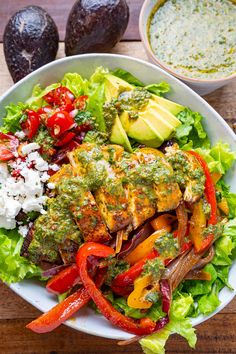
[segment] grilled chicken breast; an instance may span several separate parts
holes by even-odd
[[[133,153],[127,153],[121,146],[110,145],[83,144],[68,154],[70,164],[62,166],[60,170],[50,178],[50,182],[55,183],[56,188],[48,202],[47,212],[36,220],[27,240],[23,248],[23,253],[28,247],[28,253],[33,261],[37,263],[41,261],[69,263],[73,259],[82,239],[86,241],[91,241],[103,243],[111,239],[110,234],[121,231],[126,234],[140,226],[157,212],[162,212],[176,209],[180,202],[183,195],[185,201],[194,202],[200,198],[203,193],[205,178],[201,167],[193,156],[175,146],[168,148],[166,155],[155,149],[149,148],[138,149]]]

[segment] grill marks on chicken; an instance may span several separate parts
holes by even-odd
[[[125,152],[121,146],[113,145],[99,146],[95,144],[82,144],[80,147],[68,154],[70,164],[63,166],[56,174],[51,177],[50,182],[55,183],[54,198],[49,199],[47,213],[39,217],[35,222],[28,254],[37,263],[41,260],[52,262],[57,261],[59,257],[64,263],[70,263],[75,255],[76,250],[81,242],[81,237],[84,241],[105,242],[111,238],[110,234],[123,230],[131,231],[137,228],[156,213],[176,209],[180,202],[183,193],[185,200],[196,200],[204,191],[196,188],[196,176],[190,173],[185,177],[186,189],[179,183],[190,163],[194,169],[197,163],[194,157],[192,162],[187,157],[181,163],[182,171],[179,167],[179,162],[172,157],[183,153],[176,148],[168,152],[168,158],[158,150],[150,148],[137,149],[133,154]],[[202,172],[198,167],[198,175]],[[177,182],[175,176],[178,172]]]

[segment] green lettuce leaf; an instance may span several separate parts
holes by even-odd
[[[146,337],[140,340],[140,343],[145,354],[165,354],[165,346],[166,342],[171,334],[177,333],[183,337],[187,340],[190,347],[194,348],[196,344],[197,338],[195,332],[195,330],[192,326],[189,319],[186,317],[190,310],[193,305],[193,298],[189,295],[184,296],[180,294],[173,300],[170,313],[170,321],[163,329],[156,333]]]
[[[66,73],[63,78],[61,82],[62,86],[64,86],[66,87],[77,97],[83,94],[87,86],[87,80],[82,78],[78,73]]]
[[[102,67],[98,67],[95,72],[91,77],[86,88],[84,93],[89,97],[87,106],[87,110],[91,112],[91,114],[95,117],[98,130],[102,132],[106,132],[106,126],[103,113],[103,106],[105,102],[105,77],[108,72],[108,70],[107,70]]]
[[[14,133],[19,130],[21,130],[21,128],[20,123],[22,118],[24,118],[24,111],[27,107],[27,105],[20,102],[18,104],[14,104],[12,103],[7,106],[6,107],[6,113],[7,113],[5,118],[3,118],[3,126],[1,127],[1,131],[6,132],[4,133],[10,132]]]
[[[163,96],[170,91],[170,85],[166,82],[161,82],[158,84],[152,84],[145,86],[145,89],[151,93],[152,93],[158,96]]]
[[[230,191],[230,187],[227,185],[226,184],[222,178],[217,182],[217,198],[219,197],[220,201],[222,197],[226,198],[228,205],[229,209],[229,213],[228,218],[231,219],[235,218],[236,216],[236,194],[231,192]],[[219,194],[220,191],[220,196]]]
[[[203,118],[201,114],[197,112],[193,112],[190,108],[186,108],[178,114],[177,117],[182,123],[176,130],[175,137],[179,145],[182,149],[187,150],[195,148],[200,147],[208,148],[210,145],[210,141],[201,123]]]
[[[129,84],[140,87],[145,87],[145,89],[154,94],[159,96],[163,96],[170,91],[170,85],[166,82],[161,82],[157,84],[152,84],[145,86],[139,79],[134,76],[129,72],[125,70],[121,69],[117,69],[111,73],[114,75],[128,82]]]
[[[219,295],[219,291],[222,289],[223,285],[221,281],[217,280],[216,280],[212,287],[211,292],[207,294],[204,295],[198,299],[198,308],[201,314],[207,315],[213,312],[220,304]]]
[[[27,107],[33,110],[36,110],[40,108],[47,103],[43,100],[43,96],[44,96],[51,91],[59,87],[60,85],[60,83],[54,83],[50,85],[43,89],[41,88],[39,84],[35,85],[32,92],[31,96],[26,102]]]
[[[210,149],[205,149],[199,148],[195,150],[205,159],[205,160],[208,164],[208,166],[211,172],[217,172],[222,174],[223,175],[231,168],[233,164],[236,159],[236,152],[231,152],[229,144],[220,142],[218,142],[215,146]]]
[[[185,281],[183,287],[183,291],[189,294],[194,297],[197,296],[205,294],[207,294],[211,291],[212,287],[212,285],[217,278],[217,272],[215,268],[212,264],[208,264],[204,267],[204,271],[205,271],[211,274],[211,279],[210,281],[190,280]]]
[[[126,81],[130,84],[135,86],[144,87],[145,85],[138,79],[129,72],[125,70],[118,68],[112,72],[113,75],[118,77]]]
[[[24,239],[18,234],[17,230],[10,230],[0,229],[0,279],[5,282],[10,283],[17,282],[23,280],[24,278],[41,277],[41,269],[37,266],[31,263],[25,258],[20,256],[20,252]]]

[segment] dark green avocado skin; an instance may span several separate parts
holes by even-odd
[[[99,52],[107,52],[120,40],[127,27],[129,18],[129,9],[125,0],[79,0],[74,5],[69,15],[66,28],[65,47],[65,51],[67,56],[84,53]]]
[[[37,6],[28,6],[19,11],[12,16],[6,26],[3,39],[5,59],[14,82],[16,82],[38,68],[55,59],[58,49],[59,37],[57,28],[51,16],[43,9]]]

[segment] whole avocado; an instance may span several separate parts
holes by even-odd
[[[67,56],[84,53],[99,52],[105,52],[110,50],[121,38],[127,27],[129,18],[129,9],[125,0],[78,0],[73,6],[68,18],[66,30],[65,45],[65,52]]]
[[[57,28],[51,16],[43,9],[37,6],[28,6],[19,11],[12,16],[6,26],[3,37],[4,51],[6,62],[14,82],[16,82],[28,74],[47,63],[52,61],[55,59],[58,49],[59,37]]]

